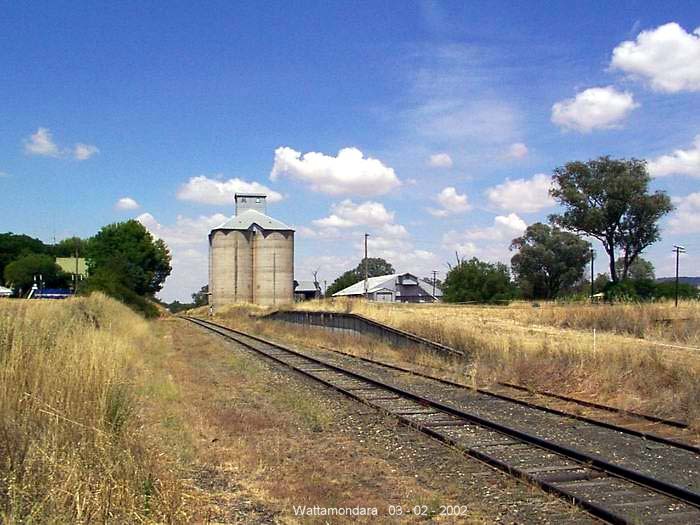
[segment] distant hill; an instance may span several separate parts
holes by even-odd
[[[696,287],[700,287],[700,276],[691,277],[685,276],[679,276],[679,283],[684,284],[688,284],[692,285]],[[676,277],[662,277],[656,279],[656,282],[674,282]]]

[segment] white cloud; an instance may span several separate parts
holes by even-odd
[[[115,204],[115,208],[119,210],[134,210],[139,208],[141,206],[133,198],[129,197],[121,197]]]
[[[553,198],[548,194],[551,187],[551,178],[543,173],[535,174],[531,179],[524,179],[524,178],[513,180],[508,179],[503,183],[486,190],[487,195],[491,204],[501,209],[518,212],[523,212],[527,213],[536,212],[555,205]]]
[[[507,240],[509,244],[512,239],[521,235],[528,226],[516,213],[512,213],[506,216],[496,216],[492,225],[481,228],[473,228],[460,232],[450,231],[443,236],[443,242],[447,245],[453,245],[461,242],[468,241],[470,245],[477,246],[472,241],[496,241]]]
[[[295,228],[295,238],[314,238],[318,237],[318,232],[315,230],[306,226],[299,226]]]
[[[225,180],[210,178],[203,175],[190,178],[187,182],[181,185],[177,193],[177,199],[213,205],[233,205],[235,193],[263,193],[267,195],[267,200],[274,203],[283,200],[281,194],[257,182],[248,182],[239,178]]]
[[[639,106],[634,100],[633,95],[628,92],[619,92],[612,86],[585,89],[572,98],[557,102],[552,107],[551,121],[564,129],[569,129],[585,133],[590,132],[595,129],[607,129],[619,127],[621,123],[630,113],[634,109]]]
[[[173,271],[166,281],[165,285],[159,296],[167,301],[175,300],[188,301],[192,293],[208,282],[208,234],[211,229],[223,223],[228,217],[220,213],[192,218],[178,215],[174,225],[162,225],[151,213],[144,213],[135,218],[140,222],[156,237],[164,240],[171,251]]]
[[[432,167],[439,168],[451,168],[453,165],[453,161],[450,155],[446,153],[438,153],[430,156],[428,164]]]
[[[194,218],[178,215],[175,224],[171,226],[166,226],[159,223],[151,213],[144,213],[135,218],[140,222],[155,236],[164,240],[170,247],[184,245],[189,245],[206,242],[209,231],[213,228],[220,225],[228,219],[226,215],[219,213],[214,214],[210,216],[201,216]]]
[[[352,147],[341,149],[336,157],[326,155],[322,153],[310,152],[303,154],[288,147],[279,147],[275,151],[274,163],[270,175],[271,180],[275,180],[284,175],[309,184],[312,190],[333,195],[352,194],[367,196],[385,194],[401,184],[393,169],[385,165],[379,160],[369,157],[365,158],[360,150]]]
[[[528,154],[529,150],[525,144],[520,142],[512,143],[509,149],[508,156],[518,159],[524,158]]]
[[[468,201],[468,198],[466,194],[459,194],[454,187],[445,187],[434,199],[443,207],[439,209],[428,208],[428,212],[437,217],[445,217],[451,214],[457,214],[466,212],[470,210],[471,206]]]
[[[660,26],[652,30],[642,31],[637,37],[636,41],[626,41],[617,46],[612,52],[611,67],[625,72],[634,77],[645,79],[654,90],[671,93],[682,91],[700,91],[700,27],[692,33],[687,33],[678,23],[672,22]]]
[[[443,235],[442,243],[444,248],[457,253],[462,258],[476,257],[491,261],[509,262],[511,255],[509,249],[512,239],[522,235],[528,225],[516,214],[512,213],[506,216],[499,216],[495,217],[492,225],[481,228],[471,228],[461,232],[450,231]]]
[[[24,150],[26,154],[44,156],[57,157],[61,154],[58,147],[54,142],[50,130],[46,128],[40,127],[37,131],[24,141]]]
[[[648,162],[648,168],[651,175],[657,177],[673,175],[685,175],[695,177],[700,177],[700,135],[697,135],[694,140],[693,145],[690,149],[685,150],[679,149],[668,155],[661,156]]]
[[[54,141],[49,128],[39,127],[36,132],[28,138],[24,140],[24,154],[53,157],[62,157],[73,156],[74,159],[80,161],[86,160],[100,152],[96,146],[82,143],[77,143],[72,150],[60,148]]]
[[[700,192],[696,192],[683,197],[677,197],[673,199],[676,209],[669,219],[668,224],[670,228],[670,233],[679,234],[687,234],[700,233]]]
[[[383,204],[377,202],[369,201],[360,204],[356,204],[352,201],[348,199],[336,204],[331,207],[332,214],[327,217],[312,221],[315,225],[326,228],[349,228],[357,226],[371,226],[380,227],[391,223],[394,218],[394,213],[387,211]]]
[[[88,159],[94,155],[99,153],[99,149],[95,146],[81,143],[77,143],[74,148],[73,153],[75,159],[80,161]]]

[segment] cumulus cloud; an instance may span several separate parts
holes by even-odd
[[[202,175],[190,178],[187,182],[181,185],[177,193],[177,198],[182,200],[214,205],[231,205],[234,201],[234,197],[236,193],[263,193],[267,195],[267,200],[274,203],[282,200],[283,198],[281,194],[257,182],[248,182],[239,178],[235,178],[224,180],[217,178],[212,178]]]
[[[121,197],[115,204],[115,208],[119,210],[134,210],[139,208],[140,206],[137,201],[130,197]]]
[[[26,154],[31,155],[58,157],[60,154],[59,148],[53,140],[50,130],[46,128],[40,127],[37,131],[24,141],[24,150]]]
[[[337,204],[334,204],[331,208],[331,214],[327,217],[312,221],[316,226],[327,228],[349,228],[357,226],[371,226],[380,227],[391,223],[394,218],[394,213],[387,211],[383,204],[377,202],[369,201],[363,203],[355,204],[352,200],[347,199]]]
[[[420,275],[429,275],[432,269],[436,268],[441,262],[436,254],[428,250],[416,249],[412,242],[408,239],[403,237],[397,237],[392,235],[379,234],[375,235],[371,235],[368,240],[368,250],[371,257],[379,257],[383,258],[392,264],[397,272],[405,272],[409,271]],[[359,242],[355,245],[358,255],[362,253],[363,245]]]
[[[162,239],[170,246],[186,245],[206,242],[209,231],[213,228],[220,225],[228,219],[226,215],[219,213],[208,216],[201,216],[194,218],[178,215],[175,224],[170,226],[160,224],[151,213],[144,213],[135,218],[140,222],[153,234],[157,237]]]
[[[451,231],[445,234],[443,238],[443,242],[448,245],[465,241],[469,241],[475,246],[474,241],[493,241],[506,240],[509,242],[514,238],[520,236],[528,226],[515,212],[508,215],[495,217],[492,225],[487,227],[467,229],[461,232]]]
[[[228,217],[220,213],[192,218],[180,215],[176,219],[174,224],[167,225],[161,224],[151,213],[144,213],[135,218],[140,222],[156,237],[164,240],[171,251],[173,271],[166,281],[165,285],[159,296],[168,302],[177,299],[181,301],[189,300],[191,294],[201,288],[208,280],[208,234],[210,230],[226,221]]]
[[[24,150],[26,155],[32,155],[54,157],[64,157],[71,156],[76,160],[81,161],[86,160],[98,153],[99,149],[93,145],[79,143],[75,144],[74,149],[62,149],[54,142],[51,131],[47,128],[39,127],[36,132],[28,138],[24,140]]]
[[[509,248],[511,240],[523,234],[528,225],[516,213],[495,217],[492,225],[480,228],[471,228],[460,232],[456,231],[450,231],[443,235],[442,241],[443,247],[459,254],[460,257],[477,257],[492,261],[508,262],[510,258]]]
[[[428,212],[437,217],[445,217],[452,214],[457,214],[466,212],[470,210],[471,206],[468,201],[468,198],[466,194],[459,194],[454,187],[445,187],[434,199],[442,206],[439,209],[429,208]]]
[[[271,180],[276,180],[282,176],[287,176],[310,185],[312,190],[332,195],[351,194],[368,196],[384,194],[399,186],[400,182],[393,169],[385,165],[379,160],[369,157],[365,158],[360,150],[352,147],[341,149],[336,157],[326,155],[322,153],[310,152],[303,154],[288,147],[280,147],[275,150],[274,162],[270,175]]]
[[[700,27],[692,33],[686,32],[679,24],[672,22],[660,26],[652,30],[642,31],[635,41],[624,41],[612,51],[611,68],[620,70],[634,77],[646,80],[653,90],[671,93],[683,91],[700,91]]]
[[[77,143],[73,150],[73,154],[75,159],[80,161],[89,159],[91,157],[99,153],[99,149],[95,146],[81,143]]]
[[[617,91],[613,86],[589,88],[579,93],[574,97],[557,102],[552,106],[551,121],[564,129],[568,129],[588,133],[595,129],[607,129],[619,127],[624,119],[638,106],[631,93]]]
[[[524,178],[513,180],[508,179],[503,183],[495,186],[486,190],[487,196],[491,204],[501,209],[519,212],[532,213],[553,206],[555,203],[553,198],[548,194],[551,187],[551,178],[543,173],[535,174],[531,179],[524,179]]]
[[[669,219],[668,224],[671,233],[678,234],[689,234],[700,233],[700,192],[696,192],[683,197],[676,197],[672,200],[676,206],[676,209]]]
[[[451,168],[453,165],[453,161],[450,155],[446,153],[438,153],[430,156],[428,164],[432,167],[439,168]]]
[[[514,158],[519,159],[523,158],[527,155],[529,151],[526,145],[520,142],[515,142],[509,147],[508,156]]]
[[[697,135],[694,140],[693,145],[690,149],[685,150],[679,149],[670,154],[661,156],[648,162],[648,167],[649,171],[652,176],[659,177],[674,175],[685,175],[693,177],[700,177],[700,135]]]

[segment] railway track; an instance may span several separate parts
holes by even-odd
[[[323,350],[386,368],[424,378],[454,387],[468,389],[489,396],[543,411],[625,433],[648,440],[687,450],[700,455],[700,446],[686,441],[687,425],[680,422],[632,412],[547,392],[531,391],[522,386],[501,382],[496,384],[502,388],[496,390],[479,388],[438,377],[408,368],[330,348],[322,345]],[[550,397],[559,402],[554,407],[550,400],[544,405],[533,400],[539,397]],[[581,406],[585,409],[583,414],[574,412],[570,405],[576,405],[579,412]]]
[[[603,520],[617,524],[700,523],[700,494],[689,488],[607,460],[596,454],[592,454],[552,441],[484,416],[476,411],[463,409],[436,399],[376,378],[375,374],[365,373],[299,352],[248,334],[199,319],[186,318],[192,322],[355,399],[393,416],[402,422],[468,455],[525,480],[577,504]]]
[[[330,330],[341,329],[352,331],[362,335],[390,340],[395,345],[397,339],[406,343],[415,343],[416,348],[422,348],[438,355],[464,357],[464,353],[443,344],[435,342],[357,314],[349,314],[314,311],[295,311],[281,310],[259,318],[277,321],[276,315],[301,315],[303,320],[282,318],[281,321],[299,325]],[[611,414],[605,420],[628,427],[635,426],[642,430],[660,430],[670,438],[687,439],[687,423],[609,406],[551,392],[531,389],[521,385],[505,382],[500,382],[496,384],[504,391],[510,391],[510,397],[518,397],[517,391],[522,392],[521,397],[531,397],[535,395],[588,409],[597,412],[607,412]],[[321,319],[314,322],[303,318],[304,314],[317,316],[321,314]],[[674,431],[669,429],[679,429]]]

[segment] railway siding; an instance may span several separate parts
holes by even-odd
[[[622,466],[607,462],[621,459],[615,450],[609,458],[597,450],[587,455],[557,443],[556,439],[568,439],[557,434],[561,421],[547,420],[541,425],[542,413],[523,411],[524,407],[512,404],[507,407],[498,399],[477,399],[473,397],[452,400],[454,393],[441,384],[415,384],[416,378],[412,376],[410,385],[404,384],[396,371],[390,371],[391,384],[387,384],[387,371],[369,370],[369,364],[355,360],[340,367],[341,355],[321,360],[239,333],[209,325],[210,329],[241,342],[250,348],[366,403],[392,414],[404,422],[471,455],[516,475],[526,478],[548,490],[572,499],[598,516],[615,523],[700,523],[700,511],[696,506],[659,492],[659,488],[697,503],[697,494],[690,490],[696,486],[697,472],[689,469],[683,479],[685,486],[677,486],[666,478],[652,477],[662,471],[664,458],[654,454],[628,454],[636,461],[654,461],[655,466],[646,473],[628,471]],[[490,420],[478,414],[479,410],[496,413],[516,425],[509,426],[496,420]],[[555,433],[545,438],[522,431],[529,424],[541,433],[547,428],[556,428]],[[597,465],[634,478],[636,482],[613,476]],[[584,435],[578,443],[588,443],[587,439],[600,439],[599,435]],[[640,486],[639,481],[647,483],[648,487]],[[571,427],[580,434],[576,424]],[[630,461],[626,454],[622,459]],[[674,461],[673,453],[667,452]]]
[[[365,362],[358,363],[356,359],[335,355],[323,356],[327,361],[367,375],[374,378],[404,387],[419,395],[434,399],[454,408],[467,411],[495,423],[511,426],[518,430],[532,434],[546,441],[573,448],[627,468],[633,469],[673,484],[677,484],[696,492],[700,491],[700,454],[670,445],[658,443],[621,431],[547,412],[534,407],[524,406],[468,389],[442,384],[436,381]],[[309,355],[322,356],[321,352],[313,352]]]

